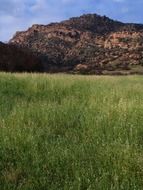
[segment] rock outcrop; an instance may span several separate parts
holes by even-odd
[[[143,73],[143,25],[139,24],[127,24],[112,20],[103,15],[103,17],[95,14],[88,14],[80,17],[76,17],[59,23],[52,23],[48,25],[34,25],[26,31],[22,32],[17,32],[14,37],[10,40],[9,44],[12,44],[20,48],[26,48],[33,52],[37,54],[41,61],[41,68],[44,68],[44,72],[68,72],[72,73],[95,74],[122,74]]]

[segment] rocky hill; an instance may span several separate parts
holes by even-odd
[[[96,74],[124,74],[143,73],[143,25],[139,24],[127,24],[116,21],[110,19],[105,16],[101,16],[94,14],[88,14],[80,17],[76,17],[59,23],[52,23],[48,25],[34,25],[26,31],[22,32],[17,32],[14,37],[10,40],[9,44],[12,44],[20,48],[26,48],[33,52],[37,54],[40,59],[41,63],[41,67],[43,71],[48,72],[68,72],[73,73]]]

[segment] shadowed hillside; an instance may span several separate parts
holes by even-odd
[[[42,66],[41,62],[37,56],[29,50],[28,49],[20,48],[14,45],[10,45],[6,44],[0,42],[0,70],[5,71],[13,72],[16,71],[21,72],[25,71],[29,72],[36,71],[42,71]]]

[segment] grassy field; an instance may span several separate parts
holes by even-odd
[[[100,77],[90,76],[81,76],[63,75],[9,74],[1,73],[0,76],[0,190],[143,190],[143,76],[137,76],[115,77],[107,76]]]

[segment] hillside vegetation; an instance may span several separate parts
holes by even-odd
[[[143,91],[143,79],[141,76],[115,77],[107,76],[101,77],[89,76],[55,75],[25,74],[9,74],[1,73],[0,76],[0,190],[99,190],[143,190]]]
[[[0,71],[11,72],[16,72],[14,71],[21,72],[26,72],[24,71],[31,72],[38,72],[42,71],[41,62],[38,57],[38,56],[33,53],[27,49],[25,48],[16,47],[15,45],[5,44],[0,42]]]

